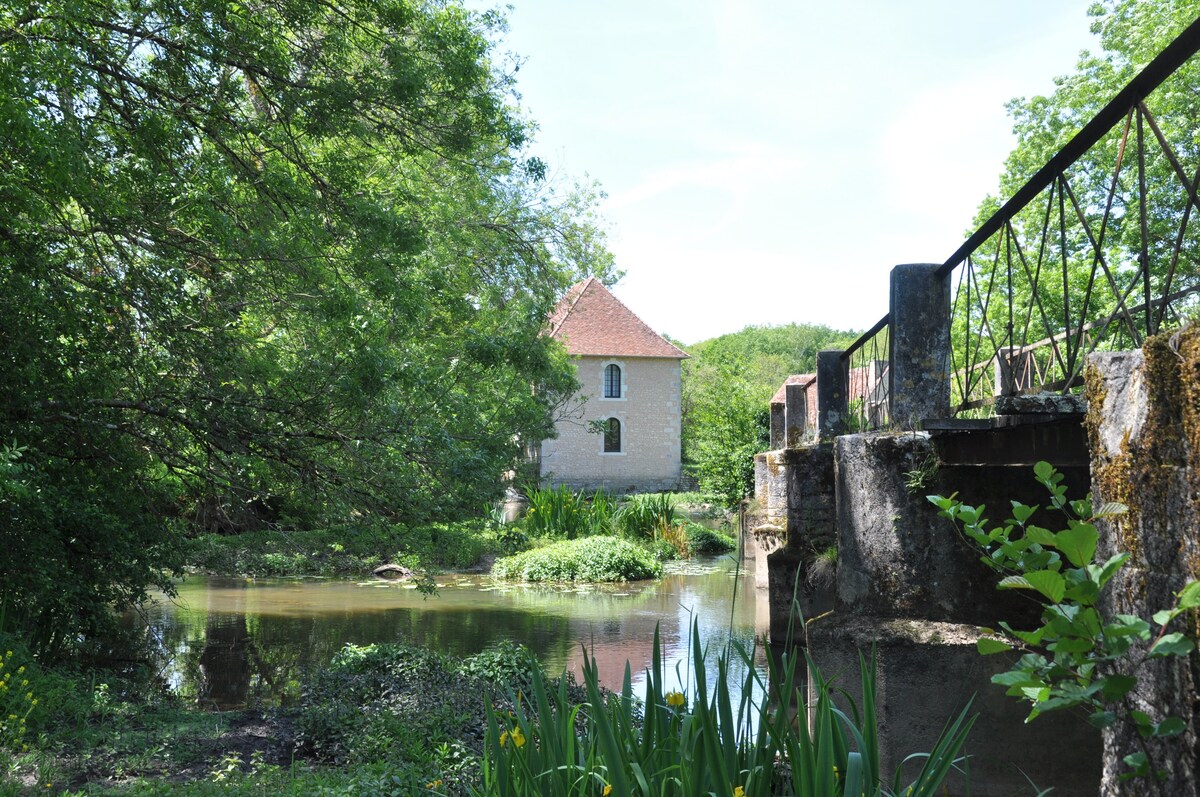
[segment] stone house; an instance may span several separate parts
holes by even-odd
[[[580,389],[568,408],[556,422],[558,437],[541,442],[538,472],[543,484],[566,485],[574,489],[603,489],[620,493],[678,489],[681,476],[681,363],[688,355],[653,331],[596,279],[589,278],[573,286],[556,307],[548,321],[547,333],[562,343],[575,362]]]

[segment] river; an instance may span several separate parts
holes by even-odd
[[[505,638],[528,645],[551,674],[567,669],[579,674],[585,648],[597,662],[602,685],[619,689],[628,660],[637,689],[650,662],[653,636],[658,627],[669,679],[683,686],[689,676],[689,644],[693,623],[712,654],[732,638],[747,649],[760,640],[756,669],[763,667],[762,641],[767,625],[766,591],[754,589],[753,562],[729,556],[669,564],[661,580],[611,585],[516,585],[493,580],[485,575],[449,575],[438,578],[438,595],[425,598],[407,583],[377,580],[255,579],[191,576],[181,582],[174,600],[161,597],[141,609],[139,621],[159,652],[157,659],[163,676],[178,693],[216,709],[287,703],[297,698],[304,671],[324,664],[346,644],[404,642],[459,656],[474,654]]]

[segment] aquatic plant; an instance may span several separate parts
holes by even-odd
[[[492,575],[497,578],[535,582],[548,581],[613,582],[642,580],[661,576],[662,566],[651,554],[637,544],[613,536],[598,536],[577,540],[567,540],[512,556],[498,559],[493,566]]]
[[[689,687],[691,694],[666,688],[661,641],[656,633],[644,700],[634,698],[628,664],[620,694],[601,691],[595,661],[585,654],[584,677],[585,701],[572,700],[565,680],[549,681],[535,671],[532,693],[511,703],[513,711],[488,710],[480,797],[503,797],[634,794],[680,797],[707,794],[759,797],[766,795],[820,796],[935,795],[962,761],[959,754],[973,723],[967,706],[946,727],[931,752],[907,757],[906,762],[921,762],[915,778],[905,784],[901,770],[886,784],[881,777],[876,729],[874,662],[860,657],[862,709],[850,702],[845,710],[834,703],[837,690],[810,661],[786,653],[770,673],[770,692],[754,665],[754,653],[735,645],[725,649],[717,660],[714,687],[711,694],[702,675]],[[808,722],[794,720],[789,701],[803,704],[803,671],[807,672],[817,697]],[[697,631],[692,631],[693,672],[706,673],[704,648]],[[767,704],[766,694],[780,695],[785,704],[777,709]],[[730,678],[736,662],[746,674],[739,685]],[[735,707],[730,694],[742,695]]]
[[[616,530],[623,536],[632,538],[653,539],[664,526],[676,526],[680,521],[674,497],[668,493],[630,495],[617,511],[613,519]]]

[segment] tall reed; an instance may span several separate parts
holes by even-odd
[[[660,797],[791,795],[795,797],[886,797],[933,797],[963,761],[959,754],[974,721],[968,706],[947,724],[931,752],[912,755],[904,761],[922,763],[916,777],[906,783],[900,770],[887,782],[880,771],[876,720],[874,661],[860,656],[862,703],[861,709],[842,693],[847,710],[837,707],[832,696],[838,691],[809,658],[784,654],[770,672],[771,692],[754,666],[754,653],[734,643],[717,658],[714,690],[708,691],[703,645],[694,626],[691,653],[695,682],[686,694],[666,689],[661,644],[656,631],[644,701],[634,698],[628,664],[620,694],[606,693],[600,689],[595,661],[585,654],[583,675],[586,698],[581,704],[570,701],[566,678],[548,682],[535,667],[531,695],[514,695],[515,711],[503,716],[488,707],[481,795],[488,797],[603,797],[637,795]],[[805,670],[817,695],[807,722],[793,718],[788,705],[794,700],[802,706]],[[731,673],[733,662],[745,670],[737,691]],[[768,705],[768,693],[780,696],[780,707]]]

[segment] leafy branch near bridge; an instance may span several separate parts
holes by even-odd
[[[1171,738],[1186,730],[1185,719],[1174,716],[1152,717],[1131,698],[1141,673],[1151,660],[1191,654],[1197,646],[1185,632],[1167,630],[1180,615],[1200,609],[1200,582],[1190,581],[1177,592],[1175,605],[1154,613],[1152,623],[1134,615],[1105,616],[1100,594],[1129,558],[1129,553],[1118,553],[1103,563],[1095,560],[1099,534],[1094,522],[1099,518],[1125,513],[1125,506],[1110,503],[1094,510],[1089,500],[1068,500],[1062,476],[1044,461],[1035,465],[1036,480],[1049,491],[1051,507],[1065,516],[1067,527],[1056,532],[1031,522],[1039,508],[1012,501],[1012,516],[1001,525],[990,527],[981,507],[972,507],[952,497],[930,496],[929,500],[983,551],[982,562],[1002,576],[998,588],[1024,590],[1044,606],[1039,627],[1025,631],[1004,623],[977,642],[984,655],[1019,651],[1023,653],[1010,669],[992,677],[993,682],[1007,688],[1007,694],[1032,704],[1027,721],[1052,710],[1084,709],[1091,724],[1103,729],[1119,722],[1133,722],[1141,738]],[[1161,776],[1145,749],[1124,756],[1129,769],[1125,777]]]
[[[593,213],[594,185],[563,193],[545,182],[545,165],[525,152],[529,126],[514,109],[511,75],[495,62],[491,42],[504,20],[441,3],[274,0],[248,7],[207,0],[10,4],[0,14],[0,303],[0,439],[20,450],[0,474],[0,627],[28,632],[37,648],[50,651],[107,626],[111,605],[126,606],[179,562],[175,536],[164,529],[164,516],[228,531],[270,520],[310,526],[358,512],[405,522],[448,518],[492,492],[526,441],[550,433],[550,407],[575,386],[566,355],[538,333],[557,294],[580,275],[616,276]]]

